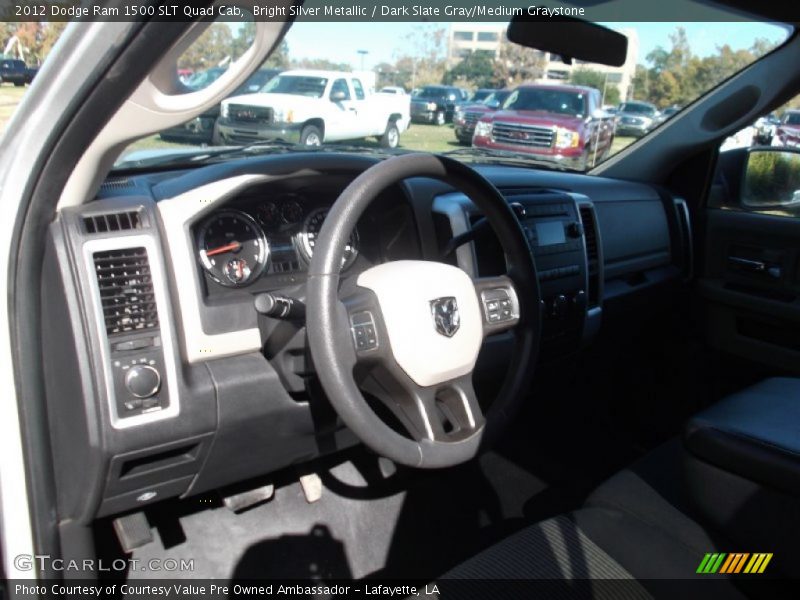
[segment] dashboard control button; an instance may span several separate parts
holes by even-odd
[[[125,378],[125,386],[131,394],[137,398],[147,398],[157,393],[161,384],[161,377],[159,371],[150,365],[139,365],[131,367],[126,373]]]
[[[363,311],[351,315],[351,331],[354,341],[356,349],[360,351],[372,350],[378,348],[378,339],[373,315],[368,311]]]

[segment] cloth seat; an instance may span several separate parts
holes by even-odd
[[[492,588],[475,585],[459,588],[455,597],[529,598],[534,597],[619,599],[660,598],[746,598],[733,581],[722,577],[698,575],[696,571],[706,553],[730,550],[727,540],[710,532],[693,519],[683,494],[679,474],[682,448],[677,440],[655,451],[633,466],[618,473],[596,489],[581,509],[534,524],[491,547],[452,570],[442,578],[442,582],[465,580],[536,580],[548,582],[513,586],[496,586],[498,595],[491,594]],[[547,593],[539,593],[538,585],[545,585]]]

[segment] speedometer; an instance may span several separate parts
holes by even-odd
[[[312,210],[307,216],[303,224],[303,228],[298,235],[299,247],[303,257],[308,263],[311,260],[318,237],[324,221],[328,213],[329,209],[324,207]],[[355,229],[351,234],[345,247],[342,265],[343,269],[348,268],[355,260],[358,254],[358,237]]]
[[[215,213],[201,224],[198,230],[198,258],[204,269],[216,282],[229,287],[241,287],[254,282],[265,268],[269,257],[269,247],[264,232],[254,219],[245,213],[235,210],[224,210]]]

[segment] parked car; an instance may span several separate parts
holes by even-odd
[[[560,85],[525,85],[514,90],[507,99],[501,110],[485,115],[477,122],[472,143],[476,147],[524,152],[536,155],[540,158],[560,163],[571,168],[583,170],[601,160],[609,153],[614,137],[613,118],[601,109],[601,93],[596,89],[582,86]]]
[[[369,93],[356,73],[349,72],[310,70],[291,70],[274,77],[260,92],[232,97],[223,102],[217,128],[223,142],[245,143],[263,139],[280,139],[305,145],[317,146],[325,142],[378,137],[382,146],[392,148],[398,146],[401,133],[407,129],[409,122],[409,98],[395,95]]]
[[[455,109],[457,105],[466,101],[468,96],[466,91],[458,87],[439,85],[424,86],[412,99],[410,109],[412,121],[443,125],[453,120]]]
[[[385,86],[379,90],[379,93],[387,94],[402,95],[406,95],[407,93],[403,87],[397,86]]]
[[[755,124],[755,136],[754,143],[761,145],[771,145],[773,138],[775,135],[777,128],[781,123],[779,119],[773,112],[758,119]]]
[[[166,129],[160,132],[160,138],[166,141],[180,143],[220,145],[222,141],[216,128],[216,123],[220,113],[221,105],[216,105],[199,116],[179,126]],[[252,75],[235,91],[233,96],[256,92],[263,88],[273,77],[280,73],[280,69],[271,68],[258,70]],[[208,77],[200,81],[206,82]]]
[[[657,124],[660,124],[668,120],[673,116],[678,113],[681,109],[678,105],[672,105],[660,111],[657,120]]]
[[[455,136],[462,144],[471,144],[475,126],[479,119],[487,113],[495,111],[499,109],[512,92],[512,90],[492,90],[490,94],[478,102],[471,102],[456,107],[453,120]]]
[[[471,103],[478,103],[483,101],[496,91],[495,89],[491,88],[480,88],[471,93],[467,101]]]
[[[800,146],[800,110],[789,110],[784,113],[780,124],[776,129],[773,141],[773,145],[787,146],[794,147]]]
[[[3,59],[0,63],[0,83],[12,83],[16,86],[23,86],[31,82],[37,70],[28,68],[23,60],[16,59]]]
[[[659,123],[658,119],[660,114],[655,105],[646,102],[632,101],[621,103],[615,119],[616,125],[615,134],[621,136],[638,137],[642,137],[654,128]]]

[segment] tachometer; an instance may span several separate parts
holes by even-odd
[[[267,265],[269,257],[269,246],[264,232],[255,220],[245,213],[235,210],[224,210],[215,213],[201,224],[198,230],[198,257],[203,267],[214,280],[223,285],[231,287],[245,286],[255,281]]]
[[[329,209],[324,207],[312,210],[307,216],[304,222],[303,227],[297,237],[301,253],[308,263],[313,255],[315,245],[324,221],[328,213]],[[350,266],[355,260],[358,254],[358,237],[355,229],[351,234],[345,247],[342,268],[344,269]]]

